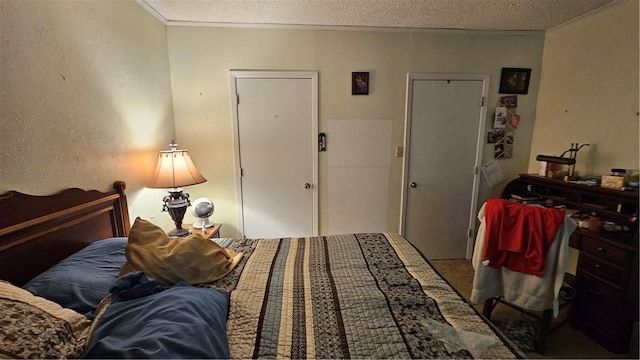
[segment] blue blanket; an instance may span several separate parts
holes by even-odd
[[[132,273],[120,278],[111,289],[112,294],[111,303],[99,309],[84,357],[91,358],[229,358],[229,353],[226,330],[229,301],[227,293],[216,289],[195,287],[182,282],[171,287],[161,287],[141,273]]]

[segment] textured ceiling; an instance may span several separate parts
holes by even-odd
[[[168,24],[219,25],[310,26],[333,27],[365,27],[431,29],[456,29],[506,31],[544,31],[613,2],[622,0],[138,0],[138,2]]]

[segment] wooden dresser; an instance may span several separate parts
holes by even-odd
[[[605,221],[610,221],[628,228],[628,231],[594,231],[578,228],[571,237],[570,246],[579,250],[579,255],[575,279],[572,281],[577,291],[571,316],[572,326],[581,330],[612,352],[620,353],[628,351],[633,322],[638,322],[638,191],[624,191],[607,189],[596,186],[588,186],[532,175],[521,175],[518,179],[511,181],[505,188],[502,195],[505,199],[515,195],[525,198],[540,197],[544,200],[551,199],[554,206],[564,205],[569,209],[580,210],[582,214],[594,215]]]

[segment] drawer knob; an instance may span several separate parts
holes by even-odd
[[[600,264],[595,264],[595,268],[600,268]]]
[[[600,247],[598,247],[597,251],[602,252],[606,251],[605,250],[604,248]]]

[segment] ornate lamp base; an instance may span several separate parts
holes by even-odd
[[[180,188],[169,189],[169,194],[163,198],[164,205],[163,206],[163,211],[167,211],[175,223],[176,228],[169,232],[169,236],[182,237],[189,235],[189,230],[182,228],[182,222],[188,206],[190,206],[189,195]]]
[[[181,229],[176,228],[169,232],[168,235],[171,237],[185,237],[189,235],[189,231],[187,229],[179,228]]]

